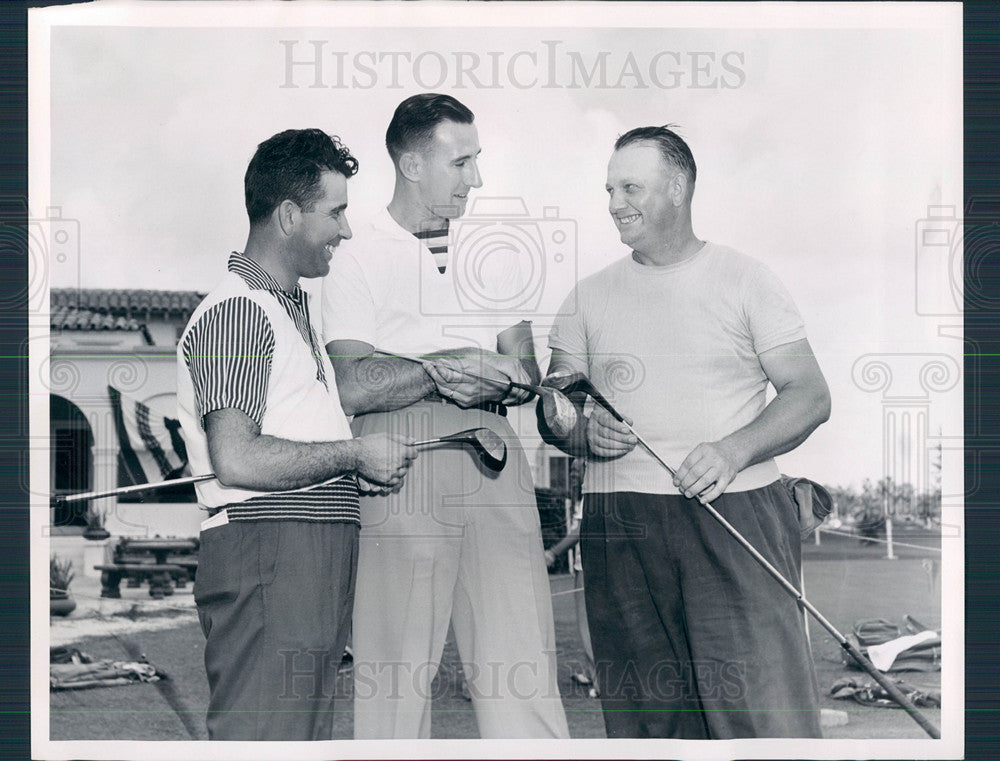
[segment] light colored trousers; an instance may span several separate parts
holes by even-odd
[[[425,439],[480,426],[489,427],[505,440],[508,450],[507,466],[499,475],[485,468],[467,445],[429,447],[416,459],[399,494],[361,499],[362,526],[354,616],[355,688],[354,715],[356,739],[429,738],[431,733],[432,683],[438,670],[448,629],[452,625],[482,738],[567,738],[568,729],[556,679],[556,648],[550,594],[532,480],[527,460],[507,420],[497,414],[424,400],[399,411],[358,416],[353,423],[356,436],[387,430]]]

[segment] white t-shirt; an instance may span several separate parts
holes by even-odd
[[[322,283],[322,332],[324,345],[333,340],[362,340],[381,350],[408,355],[469,346],[495,351],[497,334],[520,322],[525,316],[510,308],[525,285],[517,258],[498,247],[473,246],[461,219],[452,221],[449,232],[449,263],[444,274],[439,272],[429,248],[394,221],[386,208],[370,221],[355,228],[354,237],[340,245],[331,262],[331,270]]]
[[[730,248],[708,243],[694,256],[676,265],[661,267],[642,265],[629,255],[579,283],[566,300],[550,334],[549,344],[553,351],[572,355],[568,360],[575,370],[583,371],[622,414],[632,419],[636,431],[675,469],[698,443],[717,441],[756,419],[765,406],[768,381],[757,355],[806,337],[803,321],[786,289],[765,265]],[[588,462],[583,491],[593,493],[628,491],[677,495],[669,474],[640,446],[618,460]],[[773,458],[743,470],[727,489],[730,493],[763,487],[780,477]]]

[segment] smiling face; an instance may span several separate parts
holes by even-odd
[[[293,264],[297,277],[312,278],[324,276],[329,273],[329,263],[340,240],[352,238],[352,233],[346,217],[347,199],[347,179],[339,172],[327,169],[321,176],[319,185],[322,194],[317,200],[299,211],[293,233]]]
[[[686,179],[680,169],[666,163],[657,147],[650,143],[641,142],[627,145],[614,152],[609,162],[606,189],[609,194],[609,211],[619,231],[621,241],[640,254],[653,254],[669,245],[675,238],[685,219]]]
[[[420,153],[419,194],[420,202],[432,216],[444,219],[453,219],[459,217],[465,212],[470,189],[482,187],[482,180],[478,170],[477,159],[481,151],[477,131],[474,125],[445,120],[437,125],[429,146]]]

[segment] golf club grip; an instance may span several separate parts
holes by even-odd
[[[884,689],[897,704],[901,707],[934,739],[940,739],[940,730],[923,715],[894,683],[884,675],[849,641],[845,638],[840,644],[845,651]]]

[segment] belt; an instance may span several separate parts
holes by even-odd
[[[500,402],[492,401],[487,401],[462,409],[477,409],[496,414],[502,417],[507,417],[507,407]],[[445,404],[453,404],[457,406],[457,403],[450,399],[442,396],[436,393],[432,393],[424,399],[427,401]]]

